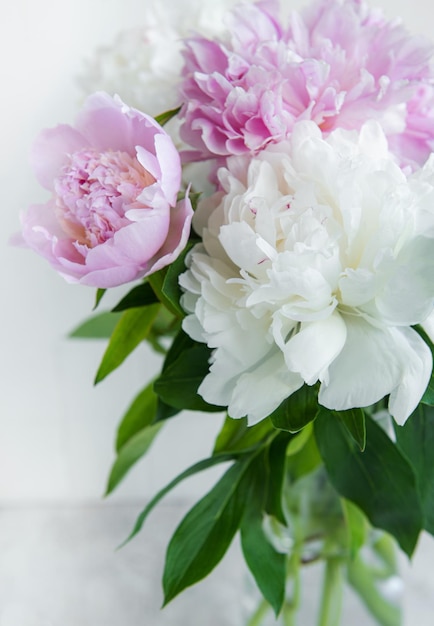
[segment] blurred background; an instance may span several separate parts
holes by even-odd
[[[119,30],[139,25],[147,8],[146,0],[38,0],[16,0],[8,5],[0,22],[0,65],[2,96],[0,100],[2,204],[4,226],[1,230],[0,391],[0,626],[50,626],[177,624],[217,624],[224,626],[241,623],[233,610],[222,608],[217,591],[223,585],[227,600],[236,606],[238,584],[244,576],[236,545],[223,565],[205,582],[160,614],[161,594],[159,581],[168,537],[187,502],[200,495],[217,475],[212,472],[184,483],[166,502],[137,540],[118,553],[114,550],[130,530],[140,506],[177,473],[196,460],[208,454],[221,423],[220,415],[187,414],[161,433],[149,455],[136,466],[114,495],[103,502],[106,478],[114,457],[113,445],[117,423],[133,397],[154,373],[159,359],[143,346],[135,352],[124,365],[96,388],[91,385],[105,346],[104,342],[67,339],[68,333],[92,312],[94,290],[69,285],[31,252],[10,247],[7,239],[19,228],[19,213],[31,203],[45,201],[48,196],[35,180],[27,160],[29,148],[39,129],[73,121],[82,97],[75,80],[98,46],[111,44]],[[431,626],[434,609],[433,540],[424,537],[411,567],[403,561],[403,572],[408,585],[405,597],[406,625]],[[389,17],[401,16],[411,32],[433,37],[434,6],[423,0],[376,0]],[[102,309],[116,302],[126,289],[110,293]],[[220,610],[216,617],[212,612],[213,601]],[[295,9],[305,3],[291,0]]]

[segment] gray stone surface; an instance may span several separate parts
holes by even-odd
[[[165,549],[170,534],[185,508],[177,505],[160,507],[149,519],[145,530],[132,542],[120,550],[115,547],[126,538],[139,511],[138,506],[105,507],[104,506],[33,509],[23,507],[0,511],[0,626],[176,626],[194,624],[235,626],[240,623],[238,593],[244,575],[235,549],[230,553],[221,566],[204,584],[188,590],[161,612],[162,595],[160,583]],[[228,601],[221,602],[223,595]]]

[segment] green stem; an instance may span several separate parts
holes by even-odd
[[[382,596],[376,584],[378,581],[372,568],[365,564],[359,556],[348,566],[348,579],[350,584],[359,595],[372,615],[380,626],[399,626],[401,623],[401,614],[400,607]]]
[[[300,570],[300,554],[295,548],[287,563],[287,585],[292,583],[292,589],[288,591],[288,595],[285,599],[282,609],[281,614],[284,626],[296,626],[296,620],[298,611],[300,604],[301,589]],[[271,608],[266,600],[262,600],[249,620],[246,626],[261,626],[264,619]]]
[[[373,543],[373,549],[380,559],[386,568],[386,574],[388,577],[397,573],[398,568],[396,554],[396,545],[392,537],[384,533]]]
[[[287,573],[287,582],[292,582],[292,592],[290,598],[286,599],[282,611],[282,615],[284,626],[296,626],[296,619],[300,603],[300,593],[301,589],[300,572],[300,555],[296,546],[291,556],[288,560]]]
[[[259,604],[256,610],[249,620],[246,626],[261,626],[263,619],[270,610],[270,606],[266,600],[262,600]]]
[[[343,568],[342,559],[335,557],[330,557],[326,559],[324,583],[321,601],[318,626],[339,626],[341,614],[343,593]]]

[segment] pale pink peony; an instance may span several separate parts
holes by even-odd
[[[318,0],[299,14],[293,13],[289,19],[281,18],[277,2],[264,0],[255,4],[245,4],[234,10],[228,23],[227,39],[192,38],[186,42],[184,74],[182,93],[184,100],[182,138],[197,151],[195,155],[207,158],[249,153],[255,154],[268,144],[278,142],[288,137],[296,121],[310,118],[326,133],[337,127],[358,130],[367,119],[375,119],[380,123],[401,164],[414,167],[423,163],[434,147],[434,124],[426,122],[434,117],[434,100],[432,89],[434,74],[430,66],[432,47],[418,37],[411,37],[398,21],[387,21],[378,10],[369,9],[362,0]]]
[[[102,288],[113,287],[150,274],[171,263],[185,247],[190,231],[192,208],[188,197],[177,203],[181,180],[180,156],[167,133],[150,117],[101,92],[88,97],[75,126],[63,125],[42,132],[34,144],[32,159],[39,182],[53,193],[51,198],[45,205],[33,205],[22,219],[22,238],[25,244],[46,258],[56,270],[69,281]]]

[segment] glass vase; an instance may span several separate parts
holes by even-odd
[[[295,481],[289,469],[284,490],[284,510],[286,521],[285,526],[270,518],[265,518],[264,526],[270,540],[277,550],[287,554],[287,572],[286,595],[282,609],[277,619],[267,601],[260,599],[253,580],[248,583],[249,591],[245,604],[245,626],[364,626],[402,626],[401,602],[403,587],[398,570],[397,549],[393,539],[384,532],[371,528],[355,506],[341,499],[328,481],[324,467],[320,467]]]

